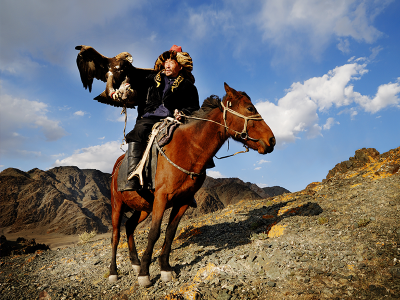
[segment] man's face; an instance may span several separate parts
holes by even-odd
[[[175,77],[177,77],[179,73],[179,72],[182,68],[178,63],[176,60],[171,59],[167,59],[164,64],[165,72],[166,76]]]

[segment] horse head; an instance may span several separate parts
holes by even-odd
[[[269,126],[265,122],[252,103],[250,98],[245,92],[239,92],[228,86],[225,82],[224,86],[227,93],[222,102],[223,108],[224,109],[223,114],[224,121],[228,134],[234,139],[257,151],[261,154],[271,153],[273,151],[276,141],[273,133]]]

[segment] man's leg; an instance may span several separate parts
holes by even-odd
[[[128,157],[127,161],[128,163],[128,167],[127,169],[128,173],[128,177],[136,168],[136,167],[140,161],[142,156],[143,151],[143,147],[142,143],[136,142],[131,142],[129,143],[128,144],[128,150],[126,154]],[[134,176],[131,180],[128,180],[125,186],[124,191],[135,191],[140,189],[141,187],[138,176]]]
[[[136,168],[141,159],[147,143],[148,138],[155,123],[160,120],[155,119],[143,118],[143,119],[137,119],[134,129],[126,135],[126,140],[128,144],[128,150],[126,154],[128,157],[128,166],[127,170],[129,176]],[[131,180],[127,181],[124,191],[135,191],[141,189],[141,187],[138,176],[134,176]]]

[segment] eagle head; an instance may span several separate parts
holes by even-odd
[[[125,60],[129,62],[130,63],[134,62],[133,61],[132,55],[130,53],[126,52],[123,52],[119,54],[115,57],[119,60]]]

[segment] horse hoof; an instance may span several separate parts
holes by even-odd
[[[132,267],[134,271],[136,274],[137,276],[139,273],[141,268],[140,265],[132,265]]]
[[[151,286],[151,282],[149,278],[149,276],[138,276],[138,281],[139,285],[143,287],[147,287]]]
[[[172,272],[170,271],[161,271],[161,280],[164,282],[168,282],[172,280]]]
[[[116,275],[109,275],[108,279],[110,280],[108,281],[113,283],[117,281],[118,280],[118,276]]]

